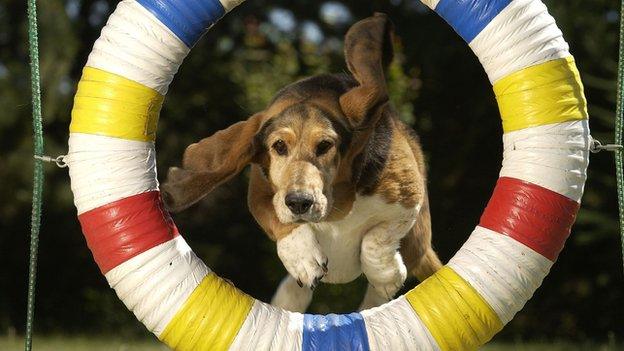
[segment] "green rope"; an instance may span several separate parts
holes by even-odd
[[[620,37],[618,73],[616,118],[615,125],[615,144],[623,145],[623,139],[624,107],[624,21],[624,0],[622,0],[620,11]],[[620,231],[622,247],[623,267],[624,270],[624,182],[623,159],[623,154],[622,149],[616,152],[615,159],[618,200],[620,227]]]
[[[30,255],[29,264],[28,289],[27,314],[26,324],[25,347],[26,351],[32,350],[32,341],[34,313],[36,274],[37,266],[37,257],[41,216],[43,181],[43,164],[41,160],[35,158],[34,162],[31,225]],[[28,32],[31,75],[32,106],[33,120],[34,144],[34,155],[42,156],[44,149],[42,127],[40,83],[37,24],[36,0],[28,0]]]

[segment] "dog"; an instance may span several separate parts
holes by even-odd
[[[350,74],[319,75],[293,83],[280,90],[266,109],[188,147],[184,152],[182,168],[172,167],[162,188],[163,201],[168,209],[175,212],[187,208],[251,164],[248,198],[250,212],[267,235],[277,243],[277,253],[289,274],[281,282],[272,300],[272,304],[291,311],[304,312],[311,301],[314,288],[320,283],[347,283],[364,274],[369,282],[360,310],[389,302],[403,285],[409,272],[422,281],[443,266],[431,246],[431,224],[426,185],[426,169],[423,153],[416,134],[399,120],[390,102],[384,72],[392,59],[393,26],[386,15],[377,13],[352,25],[345,37],[345,60]]]

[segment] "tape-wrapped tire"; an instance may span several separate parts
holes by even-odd
[[[146,327],[172,349],[190,350],[470,350],[484,344],[515,315],[538,288],[563,247],[578,210],[586,177],[590,139],[585,97],[577,68],[559,29],[540,0],[423,0],[426,4],[444,18],[471,47],[483,65],[493,85],[503,121],[504,161],[493,195],[472,235],[445,267],[406,294],[378,308],[350,314],[312,315],[286,312],[248,296],[214,274],[190,249],[163,207],[156,178],[155,137],[160,109],[170,82],[193,45],[210,26],[242,1],[232,0],[122,0],[108,21],[88,58],[75,98],[70,129],[68,161],[75,203],[86,240],[101,271],[118,296]]]

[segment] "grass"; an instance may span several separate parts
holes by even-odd
[[[610,344],[582,343],[554,342],[555,343],[539,342],[523,342],[521,343],[499,343],[489,344],[482,348],[483,351],[619,351],[624,350],[624,345]]]
[[[85,336],[46,336],[42,337],[35,337],[33,344],[33,351],[105,351],[160,351],[169,349],[155,339],[146,339],[136,340],[128,339],[112,336],[108,337],[104,336],[91,337]],[[588,343],[578,344],[563,342],[548,343],[534,342],[520,342],[518,343],[496,343],[485,346],[482,350],[487,351],[617,351],[624,350],[624,345],[611,344],[598,344]],[[23,350],[24,344],[23,338],[19,337],[0,336],[0,350],[7,351],[18,351]]]
[[[138,340],[128,339],[112,336],[108,337],[104,336],[91,337],[87,336],[48,336],[40,337],[36,336],[33,341],[33,350],[36,351],[130,351],[164,351],[169,349],[157,340],[144,339]],[[12,337],[2,336],[0,339],[0,350],[5,351],[19,351],[24,349],[24,339],[21,337]]]

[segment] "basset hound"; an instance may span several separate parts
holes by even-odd
[[[175,212],[187,208],[251,164],[248,198],[249,209],[260,226],[277,245],[277,253],[289,274],[281,282],[272,300],[272,304],[293,311],[304,312],[312,299],[313,289],[320,283],[348,283],[364,273],[369,283],[361,308],[368,308],[388,302],[403,285],[409,272],[422,281],[442,266],[431,245],[431,227],[426,185],[426,169],[423,154],[416,134],[399,120],[390,102],[384,72],[393,57],[392,39],[393,27],[386,15],[376,14],[353,25],[345,36],[345,60],[351,74],[317,75],[291,84],[280,90],[265,110],[189,146],[185,151],[181,168],[170,167],[167,181],[162,185],[163,198],[168,209]]]

